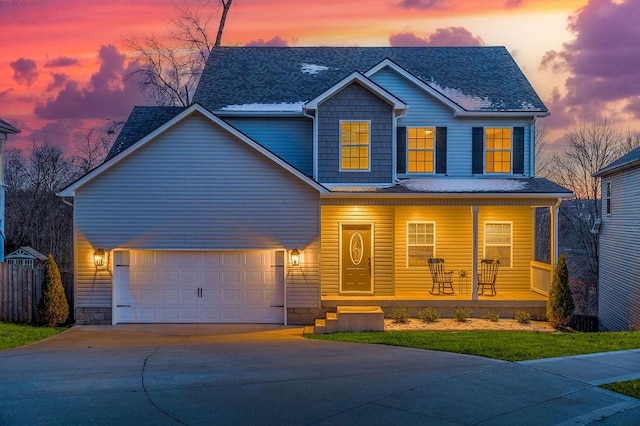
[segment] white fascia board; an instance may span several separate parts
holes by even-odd
[[[490,198],[501,199],[520,199],[524,198],[535,199],[569,199],[573,198],[573,193],[569,194],[563,193],[467,193],[448,193],[444,192],[438,193],[378,193],[356,192],[331,192],[320,195],[322,199],[341,198],[346,198],[401,199],[486,199]]]
[[[381,62],[372,68],[364,74],[368,79],[387,66],[420,88],[446,105],[452,109],[453,109],[454,113],[466,112],[459,105],[432,87],[416,77],[408,71],[389,59],[385,59]]]
[[[319,104],[334,95],[348,85],[354,82],[357,82],[384,100],[392,105],[395,111],[405,111],[408,107],[404,102],[357,71],[352,73],[333,86],[312,100],[306,103],[304,107],[307,110],[317,110]]]
[[[461,117],[494,118],[498,118],[513,117],[518,118],[547,117],[551,113],[543,111],[460,111],[462,112],[457,112],[453,115],[457,117]]]
[[[301,109],[301,112],[285,111],[250,111],[248,110],[242,111],[216,110],[212,113],[219,117],[303,117],[305,116]]]
[[[62,197],[74,197],[76,190],[113,167],[120,162],[132,155],[148,143],[194,113],[198,112],[231,134],[249,145],[256,150],[283,168],[321,193],[328,192],[328,190],[296,169],[274,154],[263,147],[243,133],[219,118],[199,104],[194,104],[166,123],[144,137],[121,153],[99,166],[55,195]]]

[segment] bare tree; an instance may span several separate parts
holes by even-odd
[[[135,53],[135,58],[142,66],[127,77],[136,78],[143,92],[153,104],[185,106],[190,105],[200,76],[212,48],[220,45],[227,16],[233,0],[219,0],[221,9],[216,40],[212,43],[209,36],[209,27],[214,20],[216,14],[203,12],[205,8],[211,8],[212,0],[207,0],[198,8],[177,8],[177,17],[170,20],[170,27],[166,35],[158,36],[154,34],[142,35],[133,35],[125,42]]]
[[[12,251],[21,246],[28,245],[43,253],[52,253],[58,261],[63,270],[70,271],[72,267],[72,208],[64,203],[54,194],[71,180],[76,174],[71,161],[65,157],[60,149],[44,143],[40,144],[34,143],[27,158],[18,150],[7,150],[8,155],[3,158],[7,179],[5,226],[7,251]]]
[[[73,161],[76,169],[76,173],[81,176],[87,173],[102,163],[105,159],[117,135],[125,122],[109,120],[97,126],[91,128],[85,133],[83,143],[77,149],[78,154],[74,156]]]
[[[545,177],[548,176],[548,172],[550,160],[550,156],[548,152],[548,146],[547,139],[548,131],[545,125],[537,122],[535,132],[535,172],[536,176],[541,176]]]
[[[562,222],[561,237],[570,268],[574,276],[588,284],[597,286],[598,266],[598,233],[590,233],[595,219],[600,217],[601,199],[600,179],[593,177],[594,173],[612,162],[638,145],[638,134],[623,131],[616,123],[608,118],[598,122],[581,121],[569,129],[565,136],[567,146],[564,152],[554,154],[549,164],[549,173],[556,182],[572,190],[576,199],[561,204],[560,213]]]

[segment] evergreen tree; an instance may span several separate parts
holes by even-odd
[[[558,263],[555,269],[552,284],[549,293],[549,298],[547,302],[547,316],[551,324],[555,328],[562,326],[567,325],[573,314],[575,307],[571,291],[569,285],[569,276],[564,255],[560,255],[558,259]]]
[[[69,315],[69,309],[68,302],[66,298],[62,281],[59,269],[52,255],[53,254],[49,254],[47,259],[45,273],[42,285],[42,295],[38,307],[40,317],[40,321],[42,325],[53,327],[66,322]]]

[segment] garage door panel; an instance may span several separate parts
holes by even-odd
[[[130,251],[128,268],[117,271],[116,316],[118,322],[240,322],[280,323],[284,322],[283,301],[284,290],[283,265],[275,268],[276,258],[283,259],[281,254],[277,256],[275,252],[160,252]],[[127,278],[119,278],[124,274]]]

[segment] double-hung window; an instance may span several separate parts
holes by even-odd
[[[409,127],[407,130],[407,173],[434,173],[435,169],[435,127]]]
[[[346,171],[368,171],[370,166],[370,121],[340,121],[340,128],[341,134],[340,139],[340,158],[341,170]]]
[[[435,222],[408,222],[407,225],[407,267],[427,266],[429,258],[435,257]]]
[[[611,214],[611,182],[607,180],[605,187],[605,191],[606,209],[606,213],[607,215]]]
[[[484,259],[495,259],[500,260],[500,267],[512,267],[512,222],[501,222],[493,221],[484,223]]]
[[[485,173],[511,173],[512,167],[512,128],[485,128]]]

